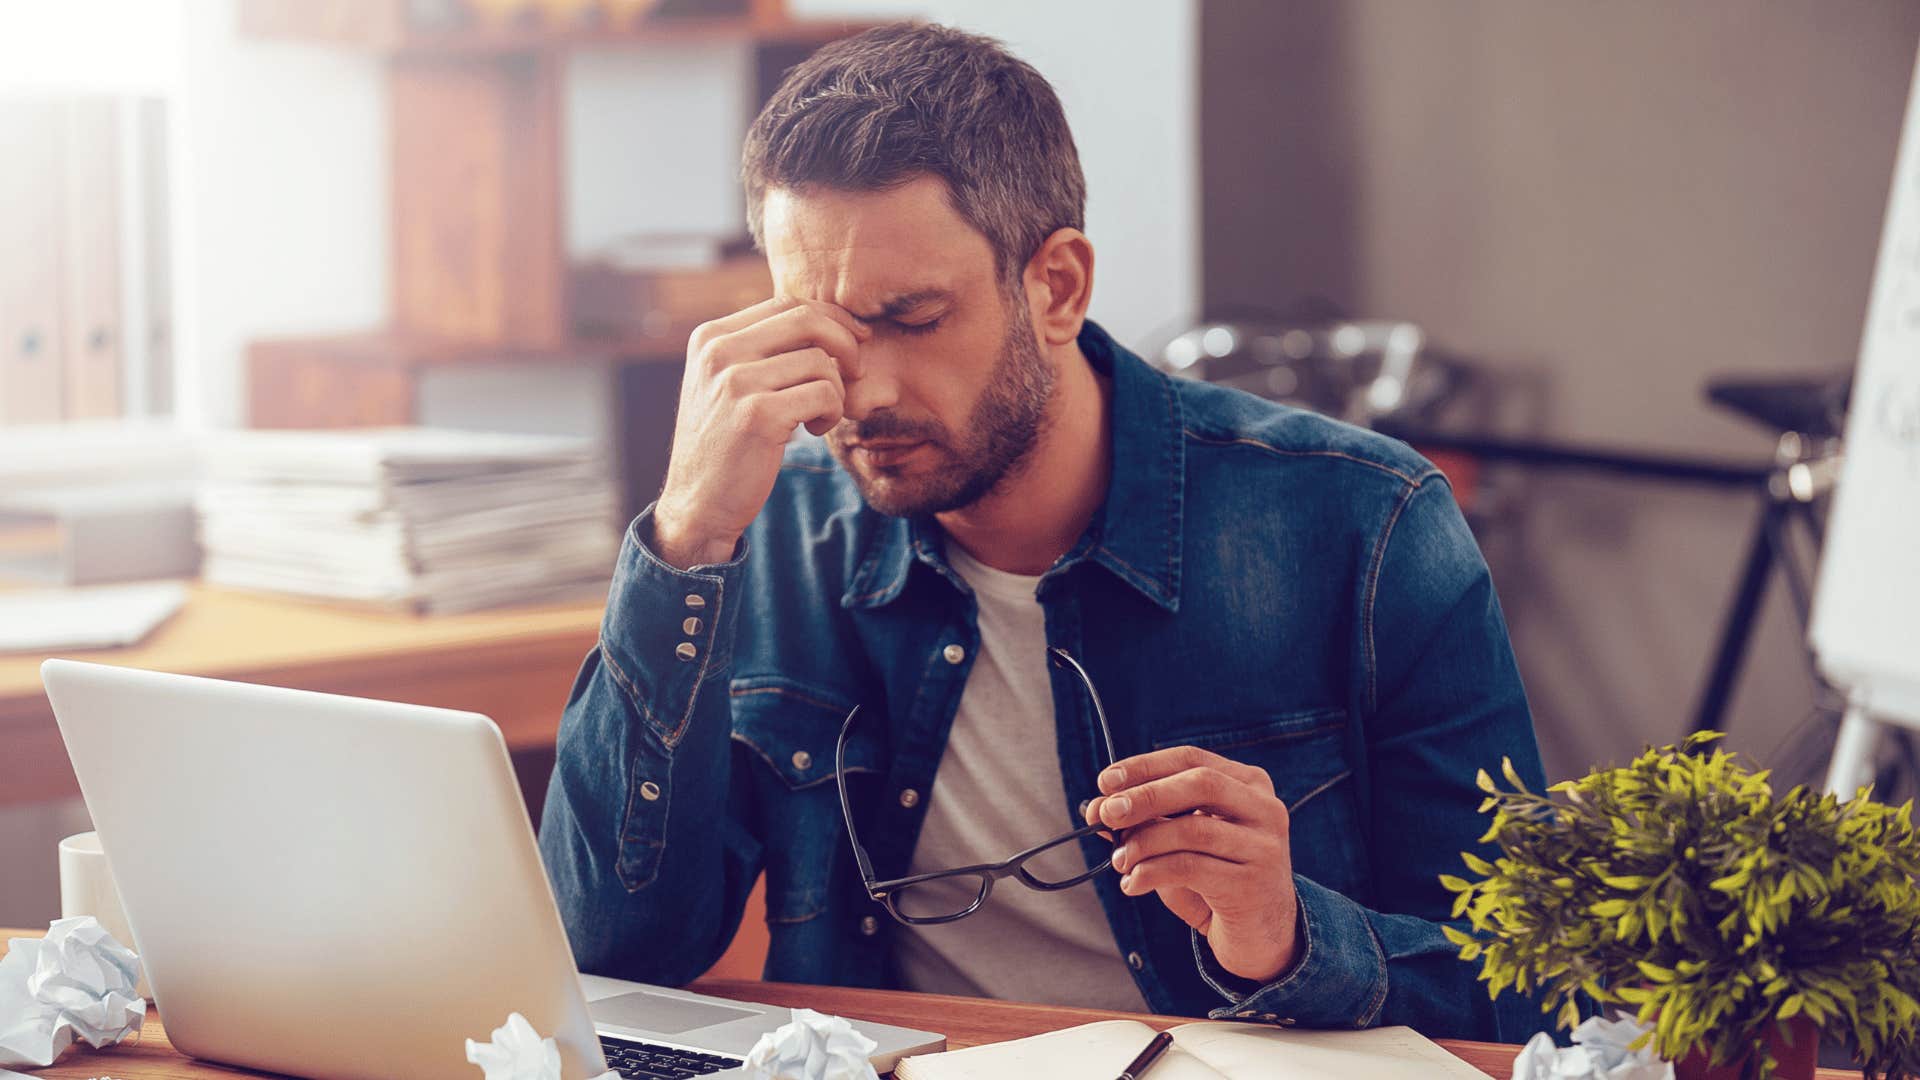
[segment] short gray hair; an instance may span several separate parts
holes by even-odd
[[[905,22],[879,27],[827,45],[790,72],[749,129],[742,157],[749,226],[756,243],[763,243],[763,203],[768,190],[784,187],[803,192],[809,186],[858,191],[882,190],[927,174],[943,179],[956,212],[989,240],[1001,278],[1011,282],[1049,234],[1063,227],[1084,228],[1085,181],[1064,112],[1052,87],[1037,71],[993,39],[937,25]]]

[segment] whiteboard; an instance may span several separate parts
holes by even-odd
[[[1810,636],[1823,673],[1877,716],[1920,725],[1920,65],[1917,61],[1892,183],[1845,432],[1845,455],[1822,556]]]

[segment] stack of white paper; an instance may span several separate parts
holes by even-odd
[[[216,584],[404,606],[427,612],[450,612],[571,598],[604,589],[617,554],[616,497],[605,463],[586,440],[417,428],[223,432],[207,438],[198,507],[205,579]]]

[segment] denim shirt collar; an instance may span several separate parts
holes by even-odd
[[[1183,526],[1184,440],[1180,398],[1171,380],[1113,340],[1103,329],[1088,319],[1078,338],[1079,347],[1096,370],[1112,378],[1112,469],[1105,503],[1076,545],[1048,573],[1049,578],[1084,560],[1100,565],[1168,613],[1178,612]],[[964,592],[966,588],[945,560],[941,528],[931,515],[911,519],[883,518],[840,603],[846,608],[878,608],[898,598],[914,563],[920,562]]]

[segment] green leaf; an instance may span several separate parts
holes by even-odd
[[[1602,875],[1601,881],[1611,887],[1624,890],[1637,890],[1644,889],[1650,885],[1654,879],[1644,875],[1624,875],[1620,876]]]
[[[1515,791],[1525,793],[1527,789],[1515,769],[1510,758],[1503,756],[1501,766],[1503,775]]]

